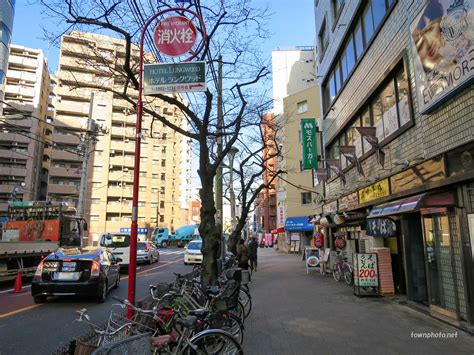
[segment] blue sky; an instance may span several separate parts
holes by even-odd
[[[270,58],[271,51],[283,46],[308,46],[312,45],[315,37],[314,20],[313,0],[254,0],[255,6],[261,6],[268,5],[270,10],[274,14],[269,24],[269,30],[273,35],[266,43],[264,50]],[[41,14],[41,7],[36,0],[16,0],[16,6],[12,37],[12,43],[18,45],[34,48],[40,48],[49,59],[49,65],[50,71],[56,71],[59,53],[58,49],[53,47],[48,48],[48,42],[43,39],[43,34],[42,27],[52,26],[53,22]]]

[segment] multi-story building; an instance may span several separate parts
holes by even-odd
[[[263,226],[263,230],[268,233],[279,236],[279,243],[282,250],[289,250],[291,243],[291,234],[294,240],[293,247],[295,252],[297,244],[299,250],[300,236],[312,230],[311,225],[307,223],[308,219],[314,212],[312,198],[305,199],[303,208],[299,209],[290,201],[301,201],[301,192],[308,192],[296,188],[284,181],[313,188],[313,181],[311,172],[301,172],[301,140],[299,136],[299,122],[301,118],[312,118],[317,119],[319,115],[319,101],[315,89],[317,80],[314,71],[314,47],[290,47],[280,49],[272,52],[273,108],[271,113],[266,114],[263,121],[268,122],[269,126],[264,127],[266,134],[273,134],[283,156],[268,161],[267,165],[270,169],[264,173],[263,182],[270,181],[270,171],[284,170],[288,173],[272,181],[272,188],[264,190],[259,200],[262,205],[256,211],[257,219]],[[290,224],[296,221],[296,218],[301,218],[305,219],[304,229],[285,230],[286,220]],[[285,98],[294,97],[288,101],[285,105]],[[276,147],[268,147],[272,151],[276,151]],[[301,245],[307,244],[303,237]],[[293,100],[298,100],[293,105]],[[310,112],[307,107],[311,107]]]
[[[4,95],[4,84],[6,76],[8,63],[9,50],[9,46],[11,38],[12,28],[14,16],[14,1],[10,0],[0,0],[0,68],[0,100],[3,101]],[[0,118],[2,115],[2,111],[3,107],[0,104]]]
[[[429,311],[432,315],[462,326],[474,322],[474,258],[472,246],[474,242],[474,120],[473,97],[474,10],[471,1],[405,0],[383,0],[353,1],[314,1],[318,40],[319,74],[322,78],[323,130],[325,152],[331,175],[325,186],[328,200],[323,207],[324,215],[320,222],[326,224],[331,251],[344,253],[350,261],[355,253],[377,252],[383,265],[391,265],[391,269],[382,267],[379,272],[379,293],[399,293],[413,304]]]
[[[320,117],[320,87],[315,85],[297,92],[284,98],[284,108],[282,113],[279,117],[281,129],[278,140],[282,150],[282,155],[278,162],[279,169],[287,172],[278,180],[277,189],[277,200],[278,205],[277,210],[279,234],[279,250],[299,252],[305,246],[310,246],[314,228],[310,218],[317,212],[317,206],[321,207],[321,198],[323,193],[322,184],[318,184],[318,180],[314,180],[315,174],[312,169],[303,170],[301,119],[312,119],[317,125]],[[314,143],[319,145],[319,141]]]
[[[87,189],[85,205],[85,216],[90,222],[90,232],[94,242],[102,232],[116,232],[129,230],[132,216],[132,193],[135,145],[135,130],[136,114],[128,102],[111,92],[112,87],[123,91],[124,78],[111,73],[125,62],[125,42],[108,36],[76,32],[62,37],[59,68],[57,75],[58,82],[55,91],[56,127],[54,141],[63,146],[53,151],[51,175],[48,193],[52,200],[77,203],[82,158],[75,152],[88,122],[89,112],[92,120],[102,128],[91,155],[87,175]],[[188,204],[183,204],[182,195],[187,192],[189,157],[189,141],[157,121],[152,123],[151,116],[144,114],[143,119],[143,138],[141,144],[138,224],[140,233],[148,233],[158,225],[174,230],[186,221]],[[176,124],[184,127],[185,118],[173,107],[157,100],[149,100],[152,108]],[[132,61],[138,60],[138,48],[132,47]],[[129,96],[136,100],[137,92],[129,87]],[[91,93],[95,95],[91,106]]]
[[[7,203],[13,201],[21,201],[46,200],[46,193],[52,145],[53,125],[50,96],[50,79],[46,60],[41,50],[11,45],[7,71],[3,109],[3,116],[0,122],[1,129],[0,134],[0,213],[4,214],[7,209]]]

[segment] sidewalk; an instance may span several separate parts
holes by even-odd
[[[258,248],[259,269],[252,277],[251,291],[253,304],[252,312],[245,323],[244,354],[256,355],[269,354],[385,354],[474,354],[474,337],[462,331],[407,307],[383,298],[358,298],[353,295],[352,288],[342,283],[336,283],[332,277],[320,275],[318,270],[307,275],[300,255],[279,254],[276,250]],[[412,333],[442,332],[448,335],[457,334],[457,338],[429,339],[416,338],[417,334]]]

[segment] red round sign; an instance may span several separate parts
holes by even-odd
[[[197,30],[193,23],[187,18],[183,16],[171,16],[159,22],[154,31],[154,42],[157,49],[162,53],[169,56],[179,56],[189,52],[196,42],[197,36]]]

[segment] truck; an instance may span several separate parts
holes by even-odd
[[[87,224],[84,219],[76,215],[75,209],[68,208],[67,204],[41,201],[12,202],[8,207],[6,222],[3,223],[2,232],[0,240],[0,281],[13,280],[21,270],[22,276],[33,276],[39,263],[44,257],[62,247],[81,247],[84,233],[87,229]]]
[[[169,229],[166,227],[156,227],[153,232],[151,237],[152,241],[160,247],[165,248],[170,245],[177,245],[178,247],[182,247],[190,241],[196,238],[199,234],[198,229],[200,225],[186,225],[176,229],[175,233],[169,233]]]

